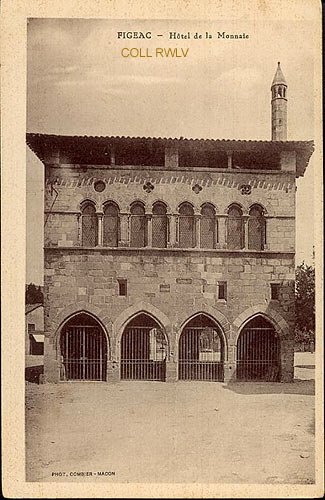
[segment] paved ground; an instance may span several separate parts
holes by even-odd
[[[95,383],[66,383],[54,385],[38,385],[27,381],[26,397],[27,481],[98,481],[121,482],[202,482],[225,483],[290,483],[311,484],[314,480],[314,380],[296,380],[293,384],[259,383],[238,383],[230,385],[202,382],[181,382],[170,384],[155,382],[122,382],[117,384]],[[90,472],[92,476],[69,476],[78,472]],[[299,362],[311,367],[312,362],[302,357]],[[313,368],[298,368],[310,374]],[[52,476],[62,472],[65,476]],[[108,475],[97,475],[102,471]]]

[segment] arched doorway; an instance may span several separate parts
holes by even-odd
[[[257,316],[251,320],[245,325],[240,334],[237,343],[237,380],[248,381],[278,381],[280,377],[280,345],[278,336],[273,325],[267,319],[262,316]]]
[[[157,322],[147,314],[141,313],[129,322],[123,333],[121,341],[121,379],[128,380],[148,380],[165,381],[166,375],[167,341],[166,335]]]
[[[187,323],[182,332],[179,341],[179,373],[178,378],[182,380],[224,381],[224,342],[220,328],[215,321],[203,314],[200,314]]]
[[[72,317],[64,326],[61,332],[60,340],[61,362],[62,360],[61,380],[93,380],[106,381],[108,347],[105,334],[98,321],[91,316],[85,313],[81,313]]]

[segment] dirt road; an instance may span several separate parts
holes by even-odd
[[[173,482],[248,483],[292,483],[309,484],[314,482],[314,380],[304,380],[292,384],[260,383],[239,383],[228,385],[218,383],[196,382],[163,383],[155,382],[122,382],[115,384],[78,382],[53,385],[39,385],[27,382],[26,436],[27,440],[27,481]],[[92,475],[75,475],[81,472]]]

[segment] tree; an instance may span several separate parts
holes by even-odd
[[[43,303],[43,293],[40,286],[37,287],[35,284],[31,283],[27,285],[25,293],[25,302],[26,304],[30,304]]]
[[[311,341],[315,341],[315,270],[314,266],[309,266],[303,261],[296,269],[296,282],[295,297],[296,319],[295,340],[299,343],[308,343]]]

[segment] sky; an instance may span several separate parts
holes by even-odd
[[[279,60],[288,84],[288,140],[312,140],[314,127],[313,24],[299,21],[290,23],[239,20],[235,21],[138,20],[31,19],[28,23],[27,68],[27,132],[72,135],[115,135],[269,140],[271,133],[270,87]],[[43,195],[44,167],[31,151],[27,148],[27,282],[43,283]],[[313,231],[313,182],[314,170],[321,167],[312,158],[304,178],[297,181],[297,244],[296,263],[312,262]],[[148,49],[148,53],[154,56],[156,47],[190,49],[186,58],[123,58],[120,53],[123,47]],[[152,31],[152,40],[117,39],[117,31]],[[246,33],[250,38],[243,40],[217,39],[216,34],[224,31],[228,33]],[[191,39],[168,40],[169,32],[190,33]],[[202,39],[192,38],[196,32],[203,35]],[[213,35],[212,39],[205,39],[206,31]]]

